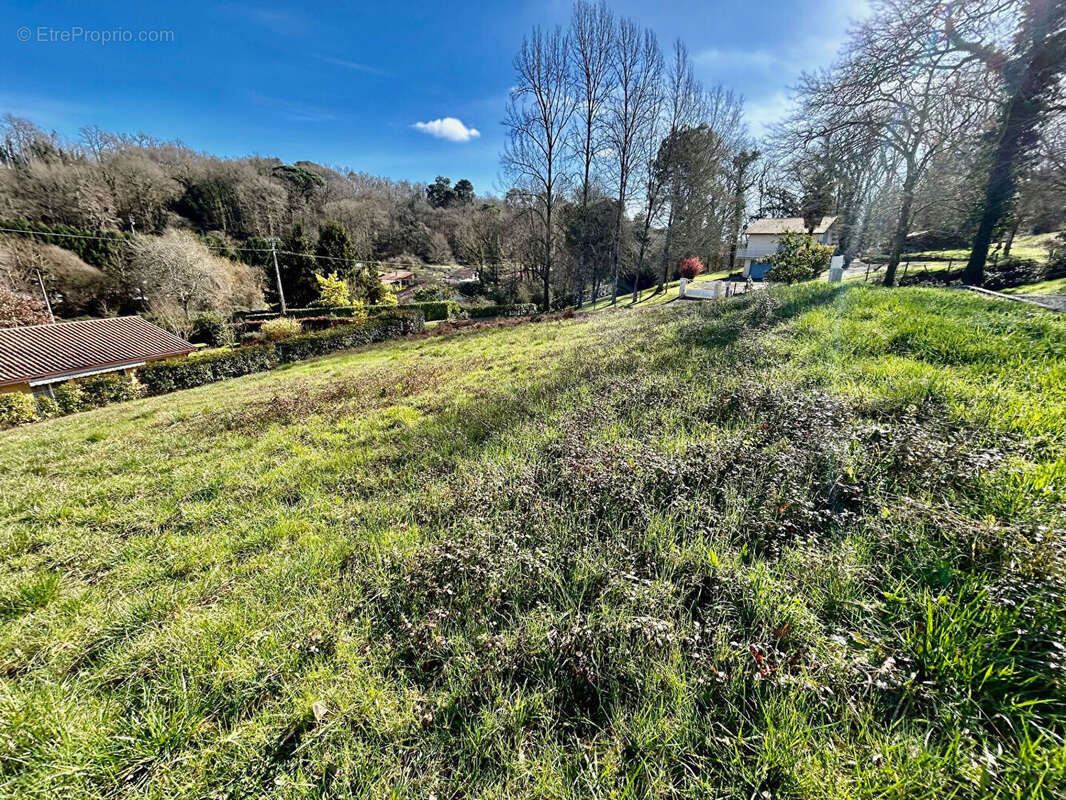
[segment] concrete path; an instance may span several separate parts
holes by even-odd
[[[1066,312],[1066,295],[1013,294],[1007,294],[973,286],[966,286],[965,288],[974,292],[999,299],[1036,305],[1056,312]]]

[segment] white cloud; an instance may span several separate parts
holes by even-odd
[[[412,126],[418,130],[434,137],[456,142],[466,142],[479,137],[480,133],[477,129],[464,125],[461,120],[451,117],[445,117],[427,122],[417,122]]]

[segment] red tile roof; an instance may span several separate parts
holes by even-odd
[[[388,283],[401,281],[410,279],[414,277],[414,273],[406,270],[396,270],[394,271],[386,272],[380,276],[380,281],[383,283]]]
[[[139,317],[96,319],[0,329],[0,385],[25,382],[42,378],[55,377],[78,372],[140,363],[148,359],[187,354],[196,348],[188,342]]]

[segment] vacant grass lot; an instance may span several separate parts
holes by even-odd
[[[132,402],[0,434],[0,794],[9,798],[460,797],[1060,797],[1066,792],[1063,508],[1066,491],[1066,319],[1034,308],[943,290],[901,290],[813,284],[700,305],[691,303],[392,343],[159,398]]]

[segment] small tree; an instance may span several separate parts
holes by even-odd
[[[351,302],[347,281],[339,277],[335,271],[326,276],[316,273],[315,278],[318,284],[320,297],[314,304],[327,307],[348,306]]]
[[[684,259],[680,262],[679,269],[681,276],[689,280],[693,280],[697,276],[705,271],[705,266],[698,257],[692,256]]]
[[[767,279],[773,282],[790,284],[801,281],[811,280],[828,267],[834,250],[833,246],[817,244],[811,236],[795,232],[786,232],[781,238],[777,252],[768,258],[772,266],[766,275]]]

